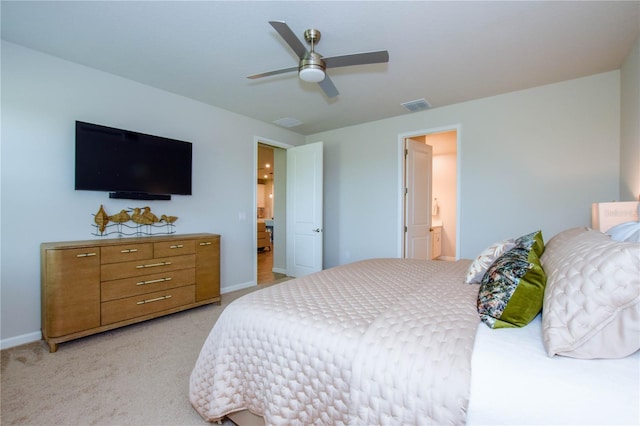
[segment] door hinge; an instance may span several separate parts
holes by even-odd
[[[405,187],[404,190],[404,194],[407,195],[408,193],[408,188]]]
[[[408,232],[408,227],[406,226],[405,225],[404,230],[405,233]]]
[[[408,149],[407,150],[406,148],[404,153],[406,158],[408,155]]]

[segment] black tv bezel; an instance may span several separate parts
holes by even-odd
[[[77,120],[75,129],[76,133],[74,168],[75,173],[74,180],[74,186],[75,190],[104,192],[109,192],[109,198],[120,199],[153,200],[171,200],[171,195],[192,195],[193,183],[193,146],[192,142],[123,129]],[[159,193],[151,191],[140,191],[141,188],[126,188],[126,186],[118,188],[106,188],[114,185],[105,185],[101,186],[95,185],[79,184],[79,161],[82,161],[78,158],[79,146],[79,133],[82,127],[86,128],[88,127],[98,131],[112,132],[126,135],[127,139],[134,140],[141,140],[147,143],[157,141],[164,143],[175,144],[188,145],[189,158],[188,165],[188,179],[183,179],[188,186],[188,190],[171,190],[166,193]]]

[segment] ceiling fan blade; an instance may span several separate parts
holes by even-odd
[[[298,71],[298,67],[296,66],[297,67],[293,67],[277,70],[271,71],[249,76],[247,78],[251,79],[255,79],[275,75],[286,73],[294,71]]]
[[[328,98],[332,98],[337,96],[339,93],[337,89],[331,80],[328,75],[325,75],[325,79],[318,83]]]
[[[268,21],[272,26],[297,55],[301,60],[308,52],[305,46],[297,37],[286,23],[282,21]]]
[[[375,52],[369,52],[323,58],[327,68],[332,68],[357,65],[380,63],[385,63],[389,61],[389,56],[387,51],[377,51]]]

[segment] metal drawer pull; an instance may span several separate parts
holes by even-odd
[[[98,254],[95,252],[91,252],[89,253],[85,253],[77,254],[76,257],[80,258],[82,257],[86,257],[95,256]]]
[[[201,246],[211,245],[213,243],[209,242],[202,242],[198,244]]]
[[[122,252],[120,253],[133,253],[138,251],[138,249],[124,249],[120,251]]]
[[[136,266],[137,269],[147,268],[154,267],[169,265],[171,265],[171,262],[159,262],[159,263],[140,265]]]
[[[156,297],[158,298],[149,299],[137,302],[137,305],[140,305],[153,302],[164,300],[168,299],[172,297],[171,295],[165,295],[167,296]]]
[[[179,245],[171,245],[170,248],[172,249],[181,248],[185,247],[181,244],[177,244]]]
[[[173,278],[169,277],[165,277],[167,278],[162,278],[138,282],[137,281],[136,285],[144,285],[156,283],[169,281]]]

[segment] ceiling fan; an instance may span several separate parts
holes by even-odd
[[[326,72],[326,69],[356,65],[383,63],[388,62],[389,56],[387,51],[381,51],[351,54],[324,58],[314,50],[315,46],[320,41],[321,33],[315,29],[307,29],[304,33],[304,38],[311,47],[308,51],[303,43],[298,39],[288,25],[281,21],[268,21],[299,58],[298,66],[253,75],[246,78],[255,79],[289,72],[297,71],[300,78],[307,82],[317,82],[328,98],[332,98],[338,95],[338,91]]]

